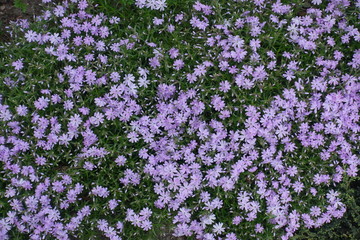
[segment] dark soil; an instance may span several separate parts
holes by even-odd
[[[0,41],[10,41],[10,35],[6,31],[6,26],[9,26],[10,21],[15,21],[19,19],[27,19],[31,20],[34,19],[34,16],[40,14],[41,10],[40,3],[43,1],[39,0],[0,0]]]

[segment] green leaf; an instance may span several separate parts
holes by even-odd
[[[28,5],[22,0],[14,0],[14,6],[19,9],[24,13],[26,12]]]

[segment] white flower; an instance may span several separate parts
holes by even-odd
[[[320,5],[322,2],[322,0],[312,0],[312,3],[315,5]]]
[[[223,223],[216,223],[218,224],[214,224],[213,227],[213,232],[217,234],[220,234],[224,232],[225,228],[223,227]]]
[[[203,226],[207,225],[211,225],[214,221],[215,220],[215,216],[216,215],[213,214],[209,215],[202,217],[202,221],[201,222]]]

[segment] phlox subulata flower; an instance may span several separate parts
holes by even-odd
[[[2,65],[0,87],[0,164],[5,188],[2,201],[6,202],[0,225],[0,238],[12,239],[16,231],[32,239],[66,239],[99,236],[111,239],[132,239],[157,229],[160,219],[169,220],[174,236],[204,239],[292,238],[302,228],[316,228],[343,216],[346,206],[338,187],[341,183],[358,175],[360,87],[359,80],[359,31],[353,23],[356,19],[351,13],[359,7],[347,0],[286,3],[282,1],[234,1],[227,3],[189,0],[174,7],[176,1],[154,0],[138,0],[119,4],[119,16],[109,16],[91,1],[73,0],[62,2],[42,0],[49,8],[34,21],[15,21],[12,32],[13,42],[0,47]]]

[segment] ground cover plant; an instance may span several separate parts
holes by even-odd
[[[42,0],[44,12],[33,21],[21,20],[14,22],[9,30],[12,41],[0,45],[0,170],[0,239],[160,239],[159,231],[169,230],[176,237],[187,239],[316,239],[318,229],[325,225],[331,230],[330,224],[348,214],[359,220],[357,205],[349,188],[358,178],[360,130],[359,119],[360,95],[359,68],[360,62],[359,1],[339,0],[326,1],[318,0],[277,1],[213,0],[207,1],[181,0],[78,0],[62,1]],[[356,227],[350,226],[348,231],[337,234],[338,239],[359,236]]]

